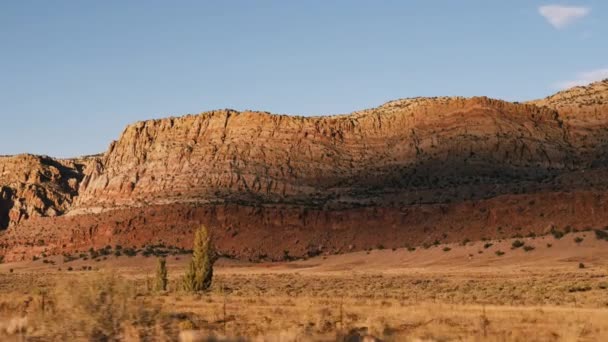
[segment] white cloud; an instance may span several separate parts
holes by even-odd
[[[553,26],[558,29],[561,29],[578,20],[586,16],[590,13],[591,9],[587,7],[567,6],[557,5],[548,5],[539,7],[539,13]]]
[[[604,68],[602,69],[598,69],[590,71],[582,72],[576,74],[576,79],[568,81],[564,81],[556,83],[555,87],[559,89],[566,89],[578,86],[582,86],[587,85],[591,83],[605,79],[608,79],[608,68]]]

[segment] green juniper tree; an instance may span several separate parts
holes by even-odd
[[[205,226],[201,226],[195,233],[195,237],[193,249],[193,255],[183,280],[183,286],[185,291],[192,292],[201,292],[209,289],[211,285],[213,273],[213,264],[215,261],[215,255],[208,230]]]
[[[165,291],[167,290],[167,286],[168,280],[167,276],[166,259],[164,258],[159,258],[156,273],[155,286],[155,290],[160,292]]]

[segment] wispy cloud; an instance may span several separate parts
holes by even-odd
[[[575,79],[568,81],[557,82],[554,86],[559,89],[566,89],[578,86],[582,86],[587,85],[591,83],[605,79],[608,79],[608,68],[604,68],[602,69],[598,69],[590,71],[581,72],[577,74]]]
[[[553,26],[558,29],[561,29],[586,16],[591,12],[591,8],[587,7],[572,6],[552,5],[545,5],[538,8],[540,14]]]

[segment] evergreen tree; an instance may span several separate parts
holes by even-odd
[[[155,286],[155,290],[160,292],[161,291],[165,291],[167,290],[167,286],[168,280],[167,276],[166,259],[164,258],[159,258],[156,273]]]
[[[201,292],[209,289],[211,285],[213,274],[213,264],[215,261],[215,255],[208,230],[205,226],[201,226],[195,233],[192,259],[183,280],[183,286],[185,291],[192,292]]]

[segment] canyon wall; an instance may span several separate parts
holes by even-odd
[[[103,155],[84,159],[59,161],[44,157],[24,156],[0,158],[0,222],[5,230],[0,233],[0,253],[8,260],[22,260],[38,253],[60,253],[114,244],[137,246],[152,243],[164,243],[189,248],[193,229],[203,223],[210,226],[221,254],[253,260],[277,260],[288,254],[293,257],[384,247],[391,248],[483,238],[505,238],[518,234],[543,234],[552,229],[584,229],[608,226],[608,156],[608,80],[585,87],[577,87],[542,100],[521,104],[479,97],[471,98],[446,97],[397,100],[372,109],[345,115],[318,117],[300,117],[248,111],[220,110],[194,115],[141,122],[130,125]]]

